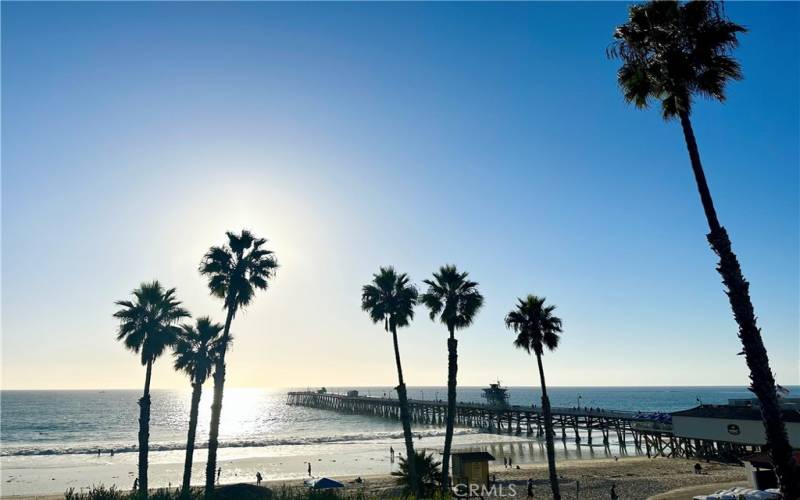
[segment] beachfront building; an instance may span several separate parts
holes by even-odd
[[[757,400],[730,400],[728,405],[703,405],[690,409],[672,413],[672,432],[673,436],[706,441],[712,441],[761,446],[766,444],[766,435]],[[782,413],[791,446],[796,449],[800,449],[800,399],[784,399],[782,403]]]

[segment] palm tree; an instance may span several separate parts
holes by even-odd
[[[138,403],[140,407],[139,430],[138,436],[139,446],[138,473],[139,489],[144,497],[148,494],[148,469],[150,402],[150,387],[153,363],[170,346],[175,342],[179,329],[175,323],[182,318],[189,317],[189,313],[180,306],[181,302],[175,299],[175,287],[165,291],[157,280],[149,283],[142,283],[139,288],[133,291],[134,301],[122,300],[114,303],[122,308],[112,315],[120,321],[117,333],[117,340],[123,341],[126,348],[140,355],[141,364],[147,367],[143,394]]]
[[[431,320],[435,320],[438,315],[442,324],[446,325],[449,335],[447,342],[448,354],[448,406],[446,420],[446,428],[442,467],[442,488],[446,490],[449,486],[449,465],[456,405],[457,367],[457,341],[455,337],[455,330],[470,326],[475,316],[483,304],[483,297],[477,289],[478,283],[468,280],[468,272],[459,272],[454,265],[445,265],[433,274],[433,279],[423,281],[428,287],[426,292],[420,296],[420,302],[428,307]]]
[[[738,46],[737,34],[746,32],[745,28],[728,20],[719,2],[693,1],[683,3],[658,1],[630,6],[628,21],[616,29],[609,56],[622,60],[617,79],[626,100],[639,108],[647,108],[652,101],[660,102],[662,115],[665,120],[679,118],[695,179],[709,228],[707,239],[719,259],[718,271],[722,277],[738,328],[745,358],[750,371],[751,389],[759,399],[769,449],[784,495],[794,499],[800,497],[800,480],[791,456],[791,450],[780,411],[775,383],[749,294],[749,285],[743,275],[726,230],[719,222],[703,169],[690,118],[693,100],[697,95],[724,102],[727,83],[743,78],[740,66],[731,51]]]
[[[208,316],[196,319],[196,326],[188,325],[183,325],[174,346],[174,368],[187,374],[190,379],[192,387],[192,392],[189,423],[182,490],[183,495],[188,495],[190,486],[195,440],[202,386],[211,374],[213,367],[220,352],[228,347],[232,338],[228,337],[227,343],[220,337],[220,333],[223,329],[223,325],[212,322]]]
[[[373,275],[373,281],[362,288],[362,310],[368,313],[372,321],[377,324],[383,323],[385,330],[392,334],[398,381],[397,390],[400,408],[400,412],[406,448],[406,456],[414,456],[413,440],[406,388],[403,375],[397,336],[397,328],[407,326],[414,315],[413,309],[417,302],[418,293],[415,287],[409,283],[409,277],[404,273],[399,274],[391,267],[381,267],[378,273]],[[415,469],[415,462],[411,460],[408,464],[408,472],[409,484],[418,496],[420,492]]]
[[[423,450],[408,456],[413,456],[417,459],[409,461],[406,457],[399,457],[399,470],[391,473],[398,478],[398,483],[406,485],[407,489],[413,491],[412,485],[416,485],[420,489],[421,493],[417,493],[417,498],[429,498],[433,497],[434,484],[439,481],[441,474],[439,470],[441,462],[435,461],[433,453],[428,454]],[[412,480],[412,468],[419,477],[418,481]]]
[[[210,497],[213,493],[220,420],[226,368],[225,357],[230,337],[230,326],[237,312],[250,304],[255,295],[256,290],[266,290],[269,282],[274,276],[278,264],[273,252],[265,248],[266,239],[257,238],[247,230],[242,230],[240,234],[226,232],[228,243],[222,246],[212,246],[201,261],[199,272],[208,278],[208,284],[211,294],[222,299],[226,315],[222,337],[223,345],[215,362],[213,378],[214,382],[214,395],[211,410],[211,417],[206,475],[206,495]]]
[[[517,337],[514,342],[515,347],[525,350],[529,354],[533,351],[537,360],[542,392],[542,408],[544,419],[549,475],[553,498],[557,500],[561,499],[555,460],[553,428],[550,403],[547,391],[542,361],[542,357],[544,350],[554,351],[558,346],[562,329],[561,319],[554,315],[555,305],[545,305],[545,298],[529,294],[525,299],[519,299],[515,309],[509,312],[505,319],[506,327],[516,333]]]

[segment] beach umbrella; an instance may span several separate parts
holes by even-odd
[[[340,488],[344,487],[344,484],[329,478],[324,477],[307,482],[308,486],[314,489],[323,489]]]

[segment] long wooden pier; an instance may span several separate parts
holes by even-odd
[[[553,407],[551,411],[555,435],[564,441],[568,441],[568,435],[579,446],[585,437],[587,446],[593,445],[593,438],[599,438],[604,446],[610,446],[610,436],[616,437],[616,443],[622,453],[630,444],[639,452],[650,456],[715,458],[730,453],[756,452],[757,448],[732,443],[691,439],[673,436],[671,424],[654,421],[639,412],[622,411],[586,408]],[[458,402],[456,408],[455,422],[457,426],[476,428],[491,432],[542,437],[544,433],[544,420],[541,408],[535,405],[528,407],[515,405],[500,407],[483,404]],[[287,404],[303,406],[346,413],[400,420],[399,400],[385,397],[356,396],[324,392],[300,391],[288,393]],[[447,412],[447,401],[409,399],[409,410],[413,422],[430,425],[444,425]]]

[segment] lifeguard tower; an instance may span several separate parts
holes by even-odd
[[[452,477],[454,485],[489,485],[489,474],[488,461],[495,461],[495,457],[489,453],[484,451],[455,451],[451,454],[452,464]]]
[[[509,401],[508,389],[501,386],[501,385],[498,379],[497,383],[492,383],[488,388],[484,388],[482,397],[487,401],[487,405],[496,408],[505,408],[509,406],[508,399]]]

